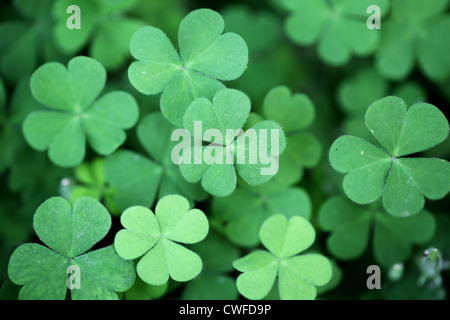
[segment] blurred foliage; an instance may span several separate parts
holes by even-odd
[[[179,193],[204,212],[210,221],[210,232],[204,241],[187,247],[199,254],[204,264],[201,273],[190,282],[152,286],[137,278],[133,287],[119,296],[124,299],[241,299],[236,287],[237,273],[232,263],[263,247],[257,233],[266,219],[280,213],[287,217],[299,216],[309,220],[316,233],[315,244],[310,250],[332,258],[333,276],[328,284],[317,287],[318,299],[446,299],[450,285],[450,195],[438,200],[427,200],[423,212],[409,223],[388,215],[379,203],[360,206],[346,198],[342,185],[343,175],[333,170],[328,159],[329,146],[341,135],[352,134],[375,144],[376,140],[367,128],[364,117],[370,104],[385,96],[398,95],[409,106],[417,102],[426,102],[435,106],[448,117],[450,102],[450,13],[448,0],[394,0],[390,1],[314,0],[151,0],[15,0],[1,2],[0,13],[0,299],[18,299],[18,287],[8,279],[7,268],[12,252],[21,244],[38,241],[33,230],[33,216],[39,206],[50,197],[60,196],[73,203],[83,195],[101,201],[112,215],[112,229],[119,224],[119,216],[129,205],[138,204],[153,209],[156,202],[166,194]],[[191,10],[210,7],[220,13],[225,20],[225,31],[239,34],[247,42],[249,58],[247,69],[239,79],[223,82],[226,87],[240,90],[248,95],[253,105],[245,129],[262,120],[277,120],[285,130],[287,143],[278,174],[266,184],[251,187],[239,178],[235,192],[227,197],[210,196],[196,184],[187,183],[176,166],[168,160],[169,138],[173,126],[160,113],[160,95],[144,95],[132,86],[128,78],[128,68],[133,61],[129,45],[131,37],[140,26],[147,25],[162,29],[178,51],[178,29],[181,21]],[[103,93],[121,90],[133,95],[139,107],[139,122],[126,132],[126,140],[115,153],[106,157],[87,146],[84,162],[73,168],[61,168],[50,161],[46,153],[36,151],[27,145],[21,127],[28,114],[46,108],[33,98],[30,88],[31,74],[48,61],[65,65],[77,54],[97,59],[106,68],[108,82]],[[75,35],[66,26],[68,4],[80,5],[82,30]],[[367,290],[365,269],[372,264],[381,264],[381,290]],[[450,138],[435,147],[413,155],[450,160]],[[379,4],[382,10],[381,30],[366,28],[369,4]],[[265,299],[280,299],[276,282]],[[112,244],[114,234],[110,233],[100,243],[105,247]]]

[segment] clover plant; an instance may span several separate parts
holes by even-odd
[[[180,195],[167,195],[156,204],[155,213],[145,207],[137,206],[131,207],[124,211],[120,219],[125,229],[118,231],[114,241],[114,246],[120,256],[125,259],[130,260],[142,257],[136,265],[137,274],[146,283],[157,286],[164,285],[171,278],[176,281],[189,281],[198,275],[202,268],[202,260],[197,254],[178,243],[190,244],[199,242],[205,238],[209,229],[208,221],[203,212],[197,209],[190,209],[190,203]]]
[[[332,267],[330,261],[320,254],[312,253],[298,254],[310,247],[315,239],[315,232],[313,227],[306,219],[299,217],[293,217],[288,220],[284,215],[274,215],[265,221],[260,230],[259,235],[261,241],[267,250],[256,250],[234,262],[233,266],[242,273],[236,280],[237,288],[241,294],[250,299],[262,299],[268,294],[277,277],[280,299],[314,299],[316,295],[316,286],[325,285],[332,277]]]
[[[237,183],[237,174],[250,185],[259,185],[268,181],[276,174],[278,166],[277,157],[283,153],[286,143],[284,132],[278,123],[270,120],[260,121],[244,132],[238,132],[243,128],[250,111],[250,100],[245,94],[234,89],[224,89],[217,92],[212,101],[205,98],[199,98],[193,101],[185,112],[183,119],[184,128],[196,139],[211,143],[206,146],[195,144],[189,148],[183,148],[182,159],[180,163],[180,170],[188,182],[200,182],[206,191],[215,196],[227,196],[235,190]],[[211,155],[215,158],[209,164],[205,159],[205,155]],[[201,123],[202,127],[197,131],[195,123]],[[203,156],[199,161],[195,159],[199,153]],[[206,136],[208,130],[215,133]]]
[[[377,147],[360,138],[352,136],[343,136],[337,139],[331,146],[329,156],[331,164],[335,170],[346,174],[343,183],[344,190],[347,196],[356,203],[363,204],[371,203],[381,197],[385,209],[391,214],[397,216],[408,216],[416,214],[423,209],[425,198],[434,199],[441,199],[450,191],[450,163],[442,159],[430,158],[404,157],[430,148],[446,139],[449,131],[449,127],[446,117],[433,105],[425,103],[416,103],[408,109],[403,100],[397,97],[385,97],[370,105],[365,116],[367,128],[381,144],[382,148]]]
[[[154,301],[147,309],[167,315],[199,311],[213,314],[271,306],[266,315],[272,318],[288,308],[275,308],[270,300],[448,299],[450,252],[449,231],[450,149],[448,111],[450,100],[450,0],[271,0],[267,1],[133,0],[13,0],[0,3],[0,300],[205,300],[200,303],[182,302],[183,309]],[[212,308],[206,300],[242,300],[226,303],[226,309]],[[248,304],[245,300],[266,300]]]
[[[116,292],[126,291],[133,285],[135,278],[135,271],[132,263],[119,257],[113,246],[111,246],[88,252],[91,248],[107,234],[111,225],[111,218],[107,210],[95,200],[88,197],[80,198],[72,205],[65,199],[58,197],[54,197],[43,203],[36,211],[33,221],[33,227],[38,237],[47,247],[40,244],[32,243],[23,244],[15,250],[11,256],[8,267],[8,275],[13,283],[23,286],[19,293],[19,299],[31,300],[64,300],[67,293],[69,280],[68,268],[75,266],[79,268],[83,283],[79,288],[70,290],[70,297],[75,300],[96,299],[118,299]]]
[[[105,85],[106,77],[106,72],[103,66],[95,60],[84,56],[79,56],[70,60],[67,68],[56,62],[47,63],[40,67],[34,72],[30,82],[32,93],[36,100],[50,108],[50,111],[40,111],[29,114],[23,124],[23,132],[26,140],[33,148],[39,151],[48,150],[49,158],[56,164],[63,167],[72,167],[81,163],[85,156],[86,150],[86,139],[95,151],[102,155],[108,155],[117,149],[126,139],[125,129],[129,129],[136,123],[138,116],[138,107],[134,99],[129,93],[122,91],[114,91],[97,98]]]

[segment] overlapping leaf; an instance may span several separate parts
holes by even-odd
[[[194,144],[184,148],[180,164],[181,172],[188,182],[200,182],[206,191],[215,196],[226,196],[232,193],[236,187],[237,181],[237,174],[250,185],[260,185],[270,180],[276,173],[278,169],[278,157],[284,150],[286,143],[284,133],[280,126],[274,121],[262,121],[257,123],[244,133],[242,129],[250,111],[250,99],[243,93],[233,89],[222,89],[214,97],[212,102],[205,98],[200,98],[193,101],[184,114],[184,126],[194,139]],[[199,141],[204,141],[208,146],[202,146]]]
[[[316,136],[306,130],[313,122],[315,118],[315,107],[311,100],[307,95],[299,93],[293,94],[290,89],[284,86],[278,86],[271,89],[264,98],[263,107],[261,114],[265,119],[274,121],[279,123],[286,135],[286,148],[279,160],[279,170],[273,179],[262,188],[270,188],[274,190],[291,186],[302,179],[304,168],[313,168],[317,166],[322,155],[322,145]],[[247,125],[257,121],[258,116],[254,116]]]
[[[138,139],[150,157],[146,157],[133,151],[119,150],[107,158],[105,162],[105,177],[110,186],[118,191],[114,194],[114,202],[120,212],[130,207],[137,205],[151,207],[156,199],[160,199],[169,194],[179,194],[193,201],[202,201],[207,195],[199,184],[188,183],[182,176],[178,167],[172,160],[172,152],[176,145],[176,141],[171,141],[172,133],[176,128],[166,120],[161,113],[156,112],[148,115],[143,118],[137,128]]]

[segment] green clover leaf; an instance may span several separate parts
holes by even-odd
[[[138,139],[149,157],[144,156],[136,152],[125,150],[119,150],[107,158],[105,162],[105,177],[110,186],[117,190],[113,200],[119,211],[123,211],[129,207],[135,205],[151,207],[156,199],[160,199],[169,194],[179,194],[193,201],[200,201],[205,199],[207,195],[199,184],[193,184],[186,181],[183,177],[177,165],[172,162],[171,153],[177,142],[171,142],[171,134],[176,128],[168,122],[160,112],[155,112],[145,116],[138,125],[137,130]]]
[[[184,114],[183,122],[186,129],[196,141],[203,140],[209,146],[203,146],[196,143],[188,148],[184,148],[180,168],[181,172],[187,181],[194,183],[200,181],[203,188],[209,193],[215,196],[227,196],[235,190],[237,182],[237,174],[250,185],[260,185],[270,180],[276,172],[272,172],[274,164],[278,167],[277,157],[283,152],[286,145],[284,133],[280,126],[275,121],[260,121],[244,133],[242,129],[250,112],[250,100],[244,93],[233,89],[221,89],[210,102],[207,98],[199,98],[193,101]],[[195,131],[199,122],[202,130]],[[206,161],[206,156],[211,156],[211,161]],[[201,159],[196,159],[200,153]],[[207,131],[211,132],[208,136]]]
[[[446,36],[450,30],[450,16],[445,13],[448,6],[448,0],[438,0],[428,4],[418,0],[392,0],[392,18],[382,26],[382,39],[376,55],[376,68],[384,77],[394,80],[404,79],[411,73],[416,63],[427,77],[435,81],[440,81],[446,79],[450,73],[450,58],[447,53],[450,49],[450,39]]]
[[[202,260],[197,254],[177,243],[191,244],[199,242],[205,238],[209,228],[208,221],[203,212],[197,209],[191,209],[188,200],[179,195],[167,195],[156,204],[155,214],[149,209],[139,206],[132,207],[125,210],[121,216],[121,222],[125,229],[119,231],[115,237],[114,246],[121,257],[128,260],[136,259],[142,256],[136,267],[139,277],[148,284],[160,286],[166,283],[170,279],[181,282],[188,281],[196,277],[202,269]]]
[[[381,196],[384,207],[390,214],[398,216],[407,216],[415,214],[422,210],[425,202],[424,197],[434,200],[443,198],[450,191],[450,165],[449,161],[433,158],[410,158],[404,157],[430,148],[446,139],[449,131],[449,126],[446,118],[437,108],[430,104],[424,103],[416,103],[408,109],[403,100],[397,97],[385,97],[371,104],[366,113],[366,125],[384,149],[380,149],[360,138],[352,136],[343,136],[337,139],[330,148],[329,158],[332,166],[337,172],[346,173],[343,183],[343,187],[346,194],[351,200],[359,204],[367,204],[373,202]]]
[[[284,215],[274,215],[265,221],[261,227],[259,234],[262,243],[268,251],[262,250],[253,251],[244,257],[236,261],[232,264],[238,271],[243,272],[236,280],[238,291],[245,297],[249,299],[263,299],[269,292],[273,286],[277,277],[280,298],[284,300],[314,299],[317,293],[316,286],[324,286],[332,278],[332,265],[326,257],[314,253],[297,255],[307,249],[313,244],[315,237],[315,232],[311,224],[305,219],[301,217],[293,217],[288,220]]]
[[[355,259],[363,254],[371,242],[374,256],[377,262],[384,266],[388,267],[396,263],[405,261],[411,256],[413,244],[425,244],[432,238],[436,227],[436,223],[433,216],[425,210],[413,216],[407,217],[396,217],[385,213],[382,209],[360,206],[342,197],[333,197],[326,201],[319,210],[318,221],[321,229],[332,233],[327,239],[327,246],[330,252],[338,258],[345,260]]]
[[[370,5],[376,5],[380,7],[381,14],[385,15],[389,8],[389,1],[385,0],[364,0],[360,1],[342,0],[334,0],[330,1],[320,0],[284,0],[285,6],[292,12],[285,21],[285,29],[288,36],[294,42],[303,46],[308,46],[318,42],[318,53],[324,62],[334,66],[341,66],[347,63],[353,54],[359,56],[366,56],[375,52],[378,46],[380,38],[379,30],[372,30],[367,27],[367,18],[370,16],[365,12]]]
[[[245,71],[248,60],[248,50],[245,41],[238,35],[232,32],[223,34],[224,22],[220,14],[210,9],[198,9],[188,14],[181,23],[179,28],[178,39],[180,53],[179,55],[166,35],[159,29],[148,26],[140,28],[133,36],[130,43],[130,50],[132,55],[137,61],[132,63],[128,69],[128,73],[131,84],[139,91],[147,95],[162,93],[160,107],[165,117],[176,126],[182,127],[184,111],[194,99],[202,97],[212,99],[216,92],[225,87],[219,80],[233,80],[239,77]]]
[[[11,256],[8,267],[8,274],[11,281],[18,285],[23,286],[19,293],[19,299],[27,300],[32,299],[44,299],[65,300],[68,284],[68,267],[73,266],[79,267],[80,287],[70,289],[71,298],[75,300],[98,299],[118,299],[116,292],[126,291],[133,285],[135,278],[135,273],[133,264],[120,258],[111,246],[85,253],[90,249],[108,233],[111,225],[111,218],[106,209],[97,201],[88,197],[80,198],[71,206],[67,200],[59,197],[54,197],[44,202],[37,210],[34,216],[33,226],[39,239],[49,247],[33,243],[23,244],[15,250]]]
[[[102,0],[79,0],[75,1],[69,0],[58,0],[53,3],[52,14],[55,24],[53,31],[53,39],[57,47],[63,52],[69,55],[73,55],[78,53],[89,43],[88,55],[100,62],[109,70],[116,70],[121,67],[130,56],[129,47],[130,40],[135,31],[145,24],[142,20],[127,16],[127,12],[131,10],[135,6],[137,1],[133,0],[106,1]],[[68,17],[67,8],[72,5],[77,5],[80,9],[80,29],[69,29],[67,25]]]
[[[282,213],[288,218],[296,216],[300,216],[306,219],[310,219],[312,208],[310,197],[303,189],[297,188],[292,188],[275,191],[263,192],[257,188],[242,187],[237,189],[232,194],[226,197],[214,197],[212,201],[212,211],[217,222],[224,226],[224,233],[230,241],[240,246],[247,247],[253,247],[259,244],[259,231],[263,222],[273,215]]]
[[[106,94],[97,99],[105,84],[106,78],[106,71],[100,63],[88,57],[79,56],[70,60],[67,69],[61,64],[56,62],[47,63],[37,69],[31,77],[31,87],[32,93],[36,100],[52,109],[48,111],[41,111],[30,113],[23,123],[23,132],[26,140],[34,149],[41,151],[48,150],[48,154],[52,162],[62,167],[72,167],[81,163],[85,155],[86,139],[95,151],[102,155],[108,155],[120,146],[126,139],[125,129],[129,129],[136,123],[138,116],[138,107],[133,97],[124,91],[114,91]]]

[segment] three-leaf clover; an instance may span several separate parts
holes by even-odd
[[[436,225],[434,218],[429,212],[423,211],[413,216],[407,217],[395,217],[384,212],[381,208],[360,206],[342,197],[333,197],[326,201],[319,210],[318,221],[321,228],[325,231],[330,231],[331,235],[327,238],[327,246],[331,253],[340,259],[349,260],[361,256],[366,250],[371,241],[374,255],[377,262],[387,267],[399,262],[404,262],[411,254],[413,244],[424,244],[432,238]]]
[[[210,145],[205,146],[197,144],[183,149],[182,159],[180,163],[180,170],[187,181],[195,183],[201,180],[201,184],[206,191],[215,196],[225,196],[230,194],[235,190],[237,182],[237,174],[250,185],[260,185],[270,180],[276,173],[278,169],[278,156],[283,152],[286,145],[285,135],[278,123],[269,120],[258,122],[244,133],[242,129],[250,112],[250,100],[244,93],[233,89],[223,89],[218,92],[211,101],[205,98],[199,98],[193,101],[184,114],[183,122],[186,129],[197,141],[201,140]],[[201,129],[197,129],[197,124],[201,124]],[[197,159],[199,153],[201,158]]]
[[[126,209],[121,216],[121,222],[125,229],[119,231],[115,238],[114,245],[119,255],[123,258],[129,260],[141,257],[136,267],[137,273],[142,280],[152,285],[164,285],[171,278],[176,281],[184,282],[195,278],[202,269],[202,260],[197,254],[178,243],[190,244],[197,243],[205,238],[209,229],[208,221],[203,212],[197,209],[191,209],[188,200],[179,195],[167,195],[156,204],[155,213],[145,207],[137,206]]]
[[[127,12],[134,8],[137,2],[134,0],[121,0],[117,1],[97,0],[58,0],[53,3],[52,14],[55,25],[53,29],[53,39],[57,47],[63,52],[69,55],[73,55],[79,53],[89,42],[89,47],[88,52],[90,56],[104,65],[107,70],[116,70],[121,67],[126,60],[130,57],[129,46],[130,39],[136,30],[144,25],[144,21],[136,18],[127,16]],[[69,28],[68,26],[73,21],[69,16],[67,11],[73,5],[78,6],[79,12],[80,28]]]
[[[306,46],[318,43],[318,53],[322,60],[334,66],[340,66],[346,64],[350,59],[353,54],[360,56],[366,56],[373,53],[377,49],[380,37],[379,30],[370,30],[367,25],[367,20],[369,16],[366,12],[368,7],[372,5],[377,5],[380,9],[382,15],[386,14],[390,3],[386,0],[363,0],[359,1],[345,0],[334,0],[330,1],[322,0],[284,0],[283,3],[292,12],[285,21],[285,29],[288,36],[296,43]]]
[[[248,60],[248,50],[245,41],[238,35],[234,33],[221,34],[224,30],[224,21],[220,14],[210,9],[198,9],[188,14],[182,21],[179,28],[178,39],[180,53],[179,55],[166,35],[159,29],[148,26],[140,28],[131,38],[130,47],[132,56],[137,60],[130,65],[128,72],[130,82],[140,92],[148,95],[162,93],[160,104],[161,110],[165,117],[177,127],[183,127],[183,116],[186,109],[194,99],[202,97],[212,99],[216,92],[225,87],[219,80],[233,80],[239,77],[245,71]]]
[[[403,100],[397,97],[385,97],[370,105],[365,115],[366,125],[373,135],[380,143],[383,149],[375,146],[358,137],[350,136],[343,136],[337,139],[330,148],[329,159],[334,169],[342,173],[346,173],[343,182],[343,187],[346,194],[352,201],[361,204],[367,204],[375,201],[381,196],[384,207],[390,214],[398,216],[408,216],[420,212],[424,206],[424,197],[435,200],[443,198],[450,191],[450,163],[445,160],[434,158],[421,158],[405,157],[428,149],[446,139],[449,131],[449,127],[446,117],[433,105],[425,103],[416,103],[408,109]]]
[[[263,222],[273,215],[282,213],[288,218],[296,216],[300,216],[306,219],[310,219],[312,207],[310,198],[306,191],[298,187],[274,191],[264,192],[256,188],[244,187],[239,187],[232,194],[226,197],[214,197],[212,201],[212,210],[215,221],[223,225],[224,233],[231,242],[244,247],[252,247],[259,244],[259,231]]]
[[[438,0],[427,3],[419,0],[392,0],[392,18],[382,25],[382,39],[376,55],[376,69],[384,76],[390,79],[397,80],[403,79],[411,73],[417,61],[418,65],[423,73],[432,80],[439,81],[446,79],[450,73],[450,58],[447,53],[450,49],[450,40],[447,35],[450,31],[450,16],[445,13],[449,3],[447,0]]]
[[[32,299],[45,300],[43,299],[64,300],[69,286],[69,270],[79,270],[73,274],[79,277],[78,282],[79,287],[73,286],[70,292],[71,298],[75,300],[98,299],[118,299],[116,292],[122,292],[127,290],[133,285],[135,278],[135,272],[133,263],[120,258],[112,246],[88,252],[91,248],[105,236],[111,227],[111,218],[107,210],[96,200],[86,197],[79,198],[73,205],[63,198],[55,197],[44,202],[36,211],[33,222],[33,226],[39,239],[49,247],[34,243],[24,244],[17,248],[11,256],[8,267],[8,274],[11,281],[18,285],[23,285],[18,298],[26,300]]]
[[[325,257],[319,254],[313,253],[297,255],[312,245],[315,239],[315,231],[311,224],[305,219],[301,217],[293,217],[288,220],[284,215],[274,215],[265,221],[261,227],[259,234],[262,243],[267,250],[256,250],[234,262],[233,266],[243,274],[239,275],[236,282],[238,290],[243,296],[249,299],[262,299],[267,295],[273,286],[277,277],[280,298],[284,300],[315,299],[317,292],[315,286],[325,285],[332,277],[332,267],[330,261]]]
[[[131,206],[137,205],[151,207],[155,199],[160,199],[169,194],[179,194],[191,200],[200,201],[205,199],[207,195],[200,185],[187,182],[182,176],[179,167],[172,162],[171,153],[177,142],[171,142],[172,132],[177,128],[168,122],[160,112],[155,112],[143,117],[137,128],[138,139],[146,152],[151,157],[146,157],[136,152],[120,149],[105,160],[105,176],[111,187],[116,189],[114,202],[120,212]]]
[[[81,56],[70,59],[67,70],[62,64],[55,62],[47,63],[37,69],[33,74],[30,82],[32,93],[36,100],[52,109],[48,111],[41,111],[30,113],[23,123],[23,132],[26,140],[33,148],[39,151],[48,150],[49,158],[56,164],[63,167],[72,167],[81,163],[85,156],[86,139],[95,151],[102,155],[108,155],[117,149],[126,139],[125,129],[131,128],[137,122],[139,109],[134,99],[130,94],[123,91],[112,91],[96,99],[104,87],[106,79],[106,71],[100,63],[91,58]]]

